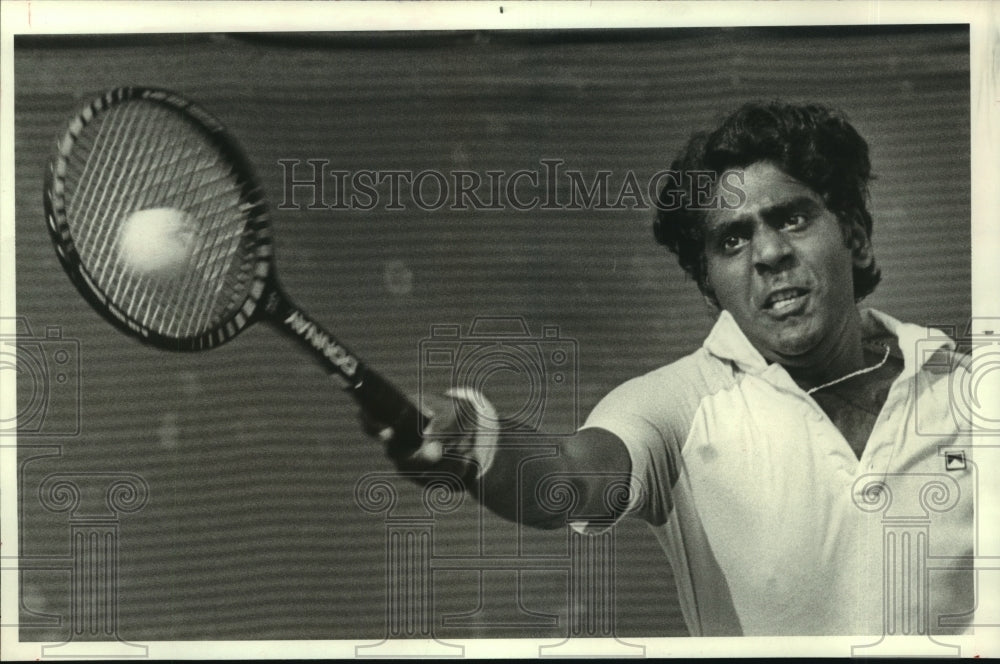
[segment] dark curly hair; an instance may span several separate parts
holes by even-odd
[[[858,224],[870,240],[872,232],[872,217],[867,208],[868,182],[872,178],[867,144],[843,114],[820,105],[796,105],[778,102],[749,103],[739,108],[711,133],[701,132],[692,136],[683,152],[671,165],[671,171],[680,174],[674,182],[668,181],[659,192],[654,232],[657,241],[676,254],[681,267],[695,279],[702,293],[718,304],[706,281],[703,227],[708,208],[695,204],[689,174],[708,171],[718,178],[728,169],[745,167],[760,161],[770,161],[787,174],[806,184],[821,197],[840,222],[846,245],[854,248],[852,225]],[[880,271],[873,258],[865,268],[855,266],[853,274],[854,297],[857,302],[872,292],[880,280]]]

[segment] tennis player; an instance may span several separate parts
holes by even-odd
[[[461,436],[454,408],[437,409],[422,447],[413,455],[394,452],[391,431],[381,431],[390,455],[403,471],[452,470],[462,474],[470,491],[497,515],[539,528],[606,528],[625,515],[648,522],[672,566],[686,623],[692,635],[793,635],[953,633],[965,630],[974,607],[972,566],[973,482],[969,439],[949,415],[949,374],[965,371],[949,338],[857,304],[879,284],[867,198],[870,164],[867,144],[841,114],[820,106],[773,103],[744,105],[712,132],[696,134],[670,169],[680,174],[662,189],[654,227],[656,239],[674,253],[719,316],[701,347],[688,356],[616,387],[596,406],[576,436],[545,442],[559,446],[559,456],[532,459],[531,445],[501,431],[498,441],[487,429]],[[541,503],[535,488],[552,473],[571,476],[578,500],[571,514]],[[497,416],[485,396],[459,387],[448,394],[492,420]],[[719,197],[689,184],[699,172],[728,185]],[[887,525],[890,516],[919,518],[920,528],[900,534]],[[916,425],[917,412],[938,418],[932,433]],[[623,483],[630,487],[626,501],[612,499]]]

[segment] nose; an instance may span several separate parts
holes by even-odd
[[[792,260],[793,250],[786,236],[781,232],[766,224],[762,224],[755,231],[752,241],[753,250],[752,254],[754,265],[758,272],[762,274],[770,272],[780,271],[787,268]]]

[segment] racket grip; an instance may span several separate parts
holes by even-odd
[[[389,452],[393,456],[408,456],[418,449],[422,443],[422,434],[428,423],[428,418],[405,396],[398,391],[395,386],[376,372],[365,367],[361,381],[352,387],[346,388],[371,419],[393,428],[394,434]]]

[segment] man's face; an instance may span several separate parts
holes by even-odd
[[[748,339],[766,359],[792,366],[809,366],[842,341],[842,333],[857,315],[853,295],[852,252],[845,243],[840,224],[819,195],[769,162],[757,162],[742,170],[745,199],[738,208],[711,210],[706,221],[705,250],[708,284],[722,308],[730,312]]]

